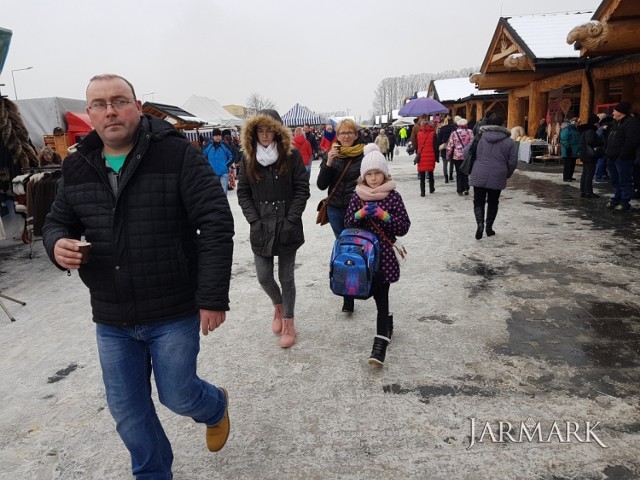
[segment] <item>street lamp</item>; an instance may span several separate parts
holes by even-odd
[[[16,100],[18,99],[17,96],[16,85],[15,81],[14,72],[26,70],[29,70],[35,67],[32,66],[27,67],[18,69],[11,70],[12,77],[14,89],[14,95]]]
[[[148,92],[150,93],[146,93],[142,95],[142,100],[144,104],[145,99],[144,101],[145,96],[152,95],[153,95],[157,92]],[[152,96],[152,100],[153,102],[153,98]]]

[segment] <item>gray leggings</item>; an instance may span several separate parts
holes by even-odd
[[[271,300],[274,305],[283,304],[283,318],[294,318],[295,299],[296,293],[294,273],[296,252],[292,253],[278,256],[278,275],[281,287],[279,286],[274,277],[274,257],[265,257],[254,255],[257,277],[260,284]]]

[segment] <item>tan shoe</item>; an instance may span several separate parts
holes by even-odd
[[[274,317],[272,323],[272,330],[274,334],[279,335],[282,333],[283,323],[283,304],[279,304],[274,306]]]
[[[294,323],[294,319],[292,318],[288,319],[283,319],[283,324],[282,335],[280,339],[280,346],[283,348],[288,348],[294,345],[296,340],[296,333]]]
[[[228,405],[229,403],[227,390],[224,388],[220,388],[224,394],[226,403],[224,416],[218,424],[214,426],[207,426],[206,435],[206,443],[209,450],[213,452],[218,452],[223,448],[228,438],[230,430],[230,423],[228,411]]]

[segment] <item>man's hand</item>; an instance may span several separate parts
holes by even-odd
[[[215,311],[200,309],[201,328],[203,335],[207,336],[209,332],[214,330],[223,324],[226,318],[226,311]]]
[[[81,264],[82,255],[79,251],[79,248],[77,244],[78,240],[66,238],[61,238],[56,243],[54,247],[54,258],[57,264],[64,268],[71,270],[72,269],[79,269]]]

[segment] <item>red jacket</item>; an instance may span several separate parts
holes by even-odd
[[[427,172],[434,171],[437,157],[438,148],[435,131],[434,127],[426,123],[421,129],[418,134],[416,149],[419,154],[419,160],[417,167],[418,172]]]
[[[292,141],[293,146],[299,151],[303,160],[304,165],[307,166],[310,164],[312,153],[312,149],[309,141],[303,136],[295,136]]]

